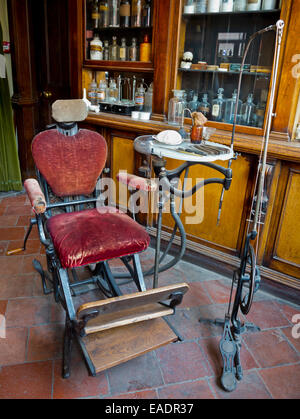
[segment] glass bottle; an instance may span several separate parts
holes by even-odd
[[[131,26],[134,27],[141,27],[142,25],[142,11],[143,1],[141,0],[132,0],[131,13]]]
[[[153,94],[153,83],[151,83],[148,89],[145,93],[145,102],[144,111],[152,113],[150,112],[152,112]]]
[[[247,0],[247,5],[246,10],[249,11],[256,11],[260,10],[261,6],[261,0]]]
[[[212,13],[218,13],[220,11],[221,1],[222,0],[208,0],[208,3],[207,12]]]
[[[202,100],[199,104],[198,111],[200,111],[205,117],[209,119],[211,111],[211,106],[209,102],[208,101],[208,94],[203,94],[203,96]]]
[[[144,62],[148,62],[151,61],[151,55],[152,45],[149,41],[149,37],[146,33],[144,36],[143,43],[140,44],[140,61]]]
[[[126,40],[127,39],[123,38],[121,39],[120,54],[119,56],[121,61],[126,61],[127,59],[127,51]]]
[[[123,27],[130,27],[131,8],[129,0],[121,0],[120,5],[120,26]]]
[[[132,61],[137,61],[137,39],[135,38],[132,39],[132,44],[129,48],[129,60]]]
[[[107,40],[104,41],[103,57],[104,60],[109,60],[109,41]]]
[[[255,126],[256,124],[256,106],[253,102],[253,95],[251,92],[248,96],[246,101],[242,104],[241,109],[241,116],[242,124],[250,126]]]
[[[256,123],[257,127],[261,128],[263,127],[265,115],[266,103],[262,102],[261,102],[257,105],[256,112]]]
[[[110,82],[108,92],[108,101],[111,103],[113,103],[117,102],[118,98],[118,90],[116,85],[116,81],[113,79],[111,79]]]
[[[151,0],[145,0],[142,10],[142,26],[145,27],[150,27],[151,25]]]
[[[205,13],[207,10],[207,0],[196,0],[195,9],[195,13]]]
[[[198,96],[196,93],[193,97],[193,98],[189,103],[188,101],[188,105],[187,105],[191,112],[195,112],[197,111],[199,106]]]
[[[94,77],[91,83],[89,84],[88,89],[88,99],[91,103],[93,105],[97,105],[97,84],[94,75]]]
[[[238,12],[239,11],[246,11],[247,4],[247,0],[235,0],[234,5],[234,11]]]
[[[220,10],[222,12],[232,12],[233,10],[233,0],[222,0]]]
[[[104,102],[106,98],[106,94],[107,86],[106,81],[105,79],[101,79],[99,83],[99,86],[97,92],[97,103]]]
[[[109,27],[119,27],[120,25],[120,16],[119,12],[120,4],[120,0],[109,0]]]
[[[174,97],[170,99],[169,103],[168,112],[168,124],[172,125],[176,125],[180,126],[182,122],[184,107],[185,109],[184,93],[186,92],[183,90],[173,90]]]
[[[104,28],[108,27],[109,23],[109,16],[108,9],[109,11],[108,5],[108,1],[102,0],[100,1],[99,10],[99,16],[100,14],[99,21],[99,26],[100,28]]]
[[[103,58],[103,44],[99,37],[99,34],[95,31],[94,37],[92,41],[90,43],[90,59],[93,60],[102,60]]]
[[[263,0],[262,9],[263,10],[271,10],[276,8],[276,2],[277,4],[276,0]]]
[[[112,45],[109,46],[109,60],[114,61],[118,60],[119,58],[119,46],[117,44],[117,40],[116,36],[113,36],[112,39]]]
[[[99,7],[98,0],[94,0],[92,7],[92,11],[91,16],[93,23],[93,27],[94,29],[98,29],[99,25],[99,17],[100,19]]]
[[[138,111],[143,111],[145,102],[145,89],[143,85],[143,83],[142,83],[137,87],[135,95],[135,110]]]
[[[225,101],[223,97],[223,96],[224,89],[222,88],[219,89],[218,90],[218,96],[212,102],[212,119],[213,121],[217,121],[219,122],[223,120],[225,108]]]
[[[184,12],[186,14],[194,14],[195,12],[195,4],[194,0],[187,0],[185,1]]]
[[[234,121],[235,108],[237,99],[237,93],[238,92],[234,91],[231,98],[226,101],[225,109],[225,113],[224,120],[226,123],[233,123]],[[238,101],[237,116],[237,122],[238,122],[240,117],[240,113],[242,101],[240,100]]]

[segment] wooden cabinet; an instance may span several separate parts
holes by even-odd
[[[300,289],[300,244],[299,240],[300,222],[299,214],[300,198],[300,143],[292,139],[300,87],[300,78],[295,76],[295,51],[300,50],[300,39],[297,33],[297,23],[300,17],[300,0],[284,0],[281,9],[260,16],[260,27],[270,24],[279,17],[285,21],[284,35],[281,51],[278,82],[276,93],[275,112],[269,146],[267,180],[265,186],[265,211],[258,244],[258,257],[263,277],[272,284],[284,285],[295,291]],[[71,38],[71,51],[72,97],[82,97],[82,72],[84,68],[102,71],[125,71],[131,74],[139,71],[151,77],[154,83],[153,114],[150,122],[135,121],[129,117],[102,113],[89,115],[86,122],[104,135],[108,142],[110,175],[114,180],[119,170],[126,170],[137,174],[144,158],[133,151],[133,138],[143,134],[155,134],[170,127],[166,121],[169,100],[173,89],[191,85],[193,78],[207,80],[214,78],[220,83],[230,77],[230,89],[234,89],[235,74],[193,74],[179,69],[186,40],[186,28],[195,17],[185,17],[182,21],[183,0],[163,1],[153,0],[153,23],[152,38],[153,50],[152,61],[148,63],[92,62],[86,57],[85,16],[85,1],[76,0],[77,10],[73,4],[70,12]],[[216,224],[221,189],[220,185],[208,185],[204,191],[203,219],[195,224],[185,221],[188,242],[187,247],[198,259],[217,269],[238,266],[240,252],[246,235],[252,200],[255,195],[255,182],[263,138],[263,127],[239,125],[235,140],[235,150],[240,154],[233,164],[233,180],[230,190],[225,193],[220,223]],[[212,140],[225,144],[230,144],[232,126],[224,122],[209,121],[208,125],[217,128]],[[247,75],[243,94],[261,88],[260,75]],[[211,177],[211,170],[200,165],[190,169],[190,177],[195,184],[196,179]],[[168,240],[172,232],[173,224],[171,218],[166,212],[163,217],[163,239]],[[217,19],[201,16],[202,24],[206,24],[206,32],[215,31]],[[192,216],[192,210],[196,202],[192,201],[183,210],[183,218]],[[266,46],[262,47],[252,64],[259,64]],[[180,162],[169,159],[166,168],[176,168]],[[185,129],[190,130],[190,118],[185,118]],[[195,45],[193,37],[189,36],[190,46]],[[254,18],[253,28],[249,31],[257,29]],[[268,90],[269,79],[264,78]],[[273,54],[267,54],[269,62]],[[156,234],[154,222],[152,233]]]

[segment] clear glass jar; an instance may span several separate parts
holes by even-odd
[[[137,61],[137,39],[133,37],[131,46],[129,48],[129,60],[132,61]]]
[[[120,60],[122,61],[126,61],[127,59],[127,52],[126,39],[124,38],[121,39],[120,54]]]
[[[233,124],[234,120],[235,108],[237,99],[237,95],[236,91],[232,94],[232,98],[231,98],[226,101],[225,109],[224,122]],[[237,116],[237,124],[240,120],[240,114],[242,102],[241,100],[238,101]]]
[[[104,28],[108,27],[109,23],[109,14],[108,9],[109,11],[108,5],[108,1],[106,0],[104,1],[100,1],[99,10],[99,26],[100,28]]]
[[[169,103],[168,112],[168,124],[181,126],[185,104],[184,97],[185,91],[183,90],[173,90],[174,97],[170,99]]]

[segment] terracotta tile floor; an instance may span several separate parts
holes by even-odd
[[[247,319],[262,327],[261,333],[248,333],[243,336],[242,361],[245,375],[234,393],[226,393],[218,386],[221,369],[221,359],[218,348],[222,327],[198,322],[199,318],[223,318],[230,289],[230,280],[215,273],[184,262],[160,276],[160,285],[184,281],[189,282],[190,290],[171,321],[184,338],[183,342],[171,344],[102,373],[93,378],[89,376],[76,345],[73,351],[71,377],[67,380],[61,379],[61,347],[64,325],[64,314],[61,308],[55,304],[52,296],[43,296],[40,279],[32,266],[32,259],[37,258],[45,267],[45,256],[34,227],[25,253],[17,256],[6,256],[6,251],[20,246],[32,211],[24,194],[0,198],[0,315],[5,316],[6,336],[0,339],[0,398],[76,398],[173,399],[278,398],[300,398],[300,340],[292,337],[292,316],[300,312],[300,307],[278,299],[261,291],[257,294],[254,305]],[[150,248],[142,257],[143,266],[150,266],[154,253]],[[122,292],[129,292],[131,288],[127,286]],[[116,264],[115,268],[120,269],[120,265]]]

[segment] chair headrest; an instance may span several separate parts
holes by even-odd
[[[52,116],[55,121],[61,123],[73,122],[77,122],[85,120],[88,114],[88,108],[85,102],[81,99],[74,99],[70,100],[59,100],[55,101],[52,105]]]

